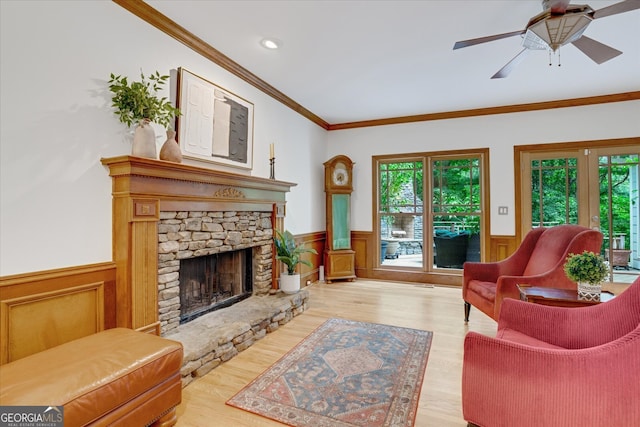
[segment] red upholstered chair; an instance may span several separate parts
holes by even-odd
[[[465,303],[465,322],[468,322],[470,306],[474,306],[497,321],[503,300],[508,297],[518,299],[519,295],[516,284],[572,289],[577,289],[577,285],[566,277],[563,267],[569,253],[581,253],[586,250],[599,254],[603,239],[602,233],[579,225],[560,225],[549,228],[535,228],[526,235],[518,249],[508,259],[491,263],[474,263],[466,262],[463,267],[463,299]]]
[[[462,379],[462,402],[464,419],[472,425],[483,426],[610,426],[623,427],[640,426],[640,278],[626,290],[609,302],[578,308],[554,307],[507,299],[503,303],[495,339],[471,331],[465,336]]]

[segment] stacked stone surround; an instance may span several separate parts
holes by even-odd
[[[308,307],[309,292],[306,288],[293,295],[288,295],[281,292],[268,296],[253,296],[229,307],[212,312],[180,326],[164,337],[181,342],[184,348],[184,359],[181,371],[183,388],[197,378],[204,376],[213,369],[237,355],[260,339],[287,323],[294,317],[304,312]]]
[[[271,212],[238,212],[234,211],[218,212],[184,211],[161,211],[158,226],[158,294],[159,317],[162,335],[167,335],[179,326],[180,316],[179,276],[180,260],[184,259],[249,248],[253,248],[253,296],[268,295],[272,285],[272,241],[273,233],[271,219]]]

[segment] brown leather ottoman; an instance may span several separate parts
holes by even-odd
[[[170,426],[176,423],[175,407],[181,402],[181,382],[180,369],[182,364],[183,350],[181,343],[156,336],[122,328],[116,328],[78,339],[0,366],[0,406],[31,405],[64,406],[64,425],[70,427],[90,425],[155,426]]]

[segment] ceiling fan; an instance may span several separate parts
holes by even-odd
[[[640,0],[627,0],[596,10],[587,5],[579,5],[569,4],[571,0],[542,0],[543,12],[531,18],[524,30],[455,42],[453,49],[458,49],[518,35],[522,36],[524,49],[495,74],[491,78],[505,78],[524,58],[532,50],[549,50],[555,52],[562,46],[571,43],[599,65],[621,54],[622,52],[583,35],[584,31],[593,20],[638,9],[640,9]]]

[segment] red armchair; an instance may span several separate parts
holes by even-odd
[[[498,324],[497,335],[495,339],[471,331],[465,336],[462,381],[462,402],[464,419],[471,424],[484,427],[505,426],[604,426],[629,427],[640,426],[640,278],[625,291],[609,302],[581,308],[550,307],[511,299],[504,300]]]
[[[471,304],[495,320],[498,318],[503,300],[508,297],[518,299],[519,293],[516,284],[526,284],[532,286],[545,286],[558,288],[577,289],[577,285],[566,277],[563,267],[569,253],[581,253],[585,250],[600,253],[603,237],[601,232],[577,225],[561,225],[549,228],[535,228],[526,235],[518,249],[508,259],[491,263],[476,263],[466,262],[463,267],[463,286],[462,291],[465,308],[465,322],[468,322]]]

